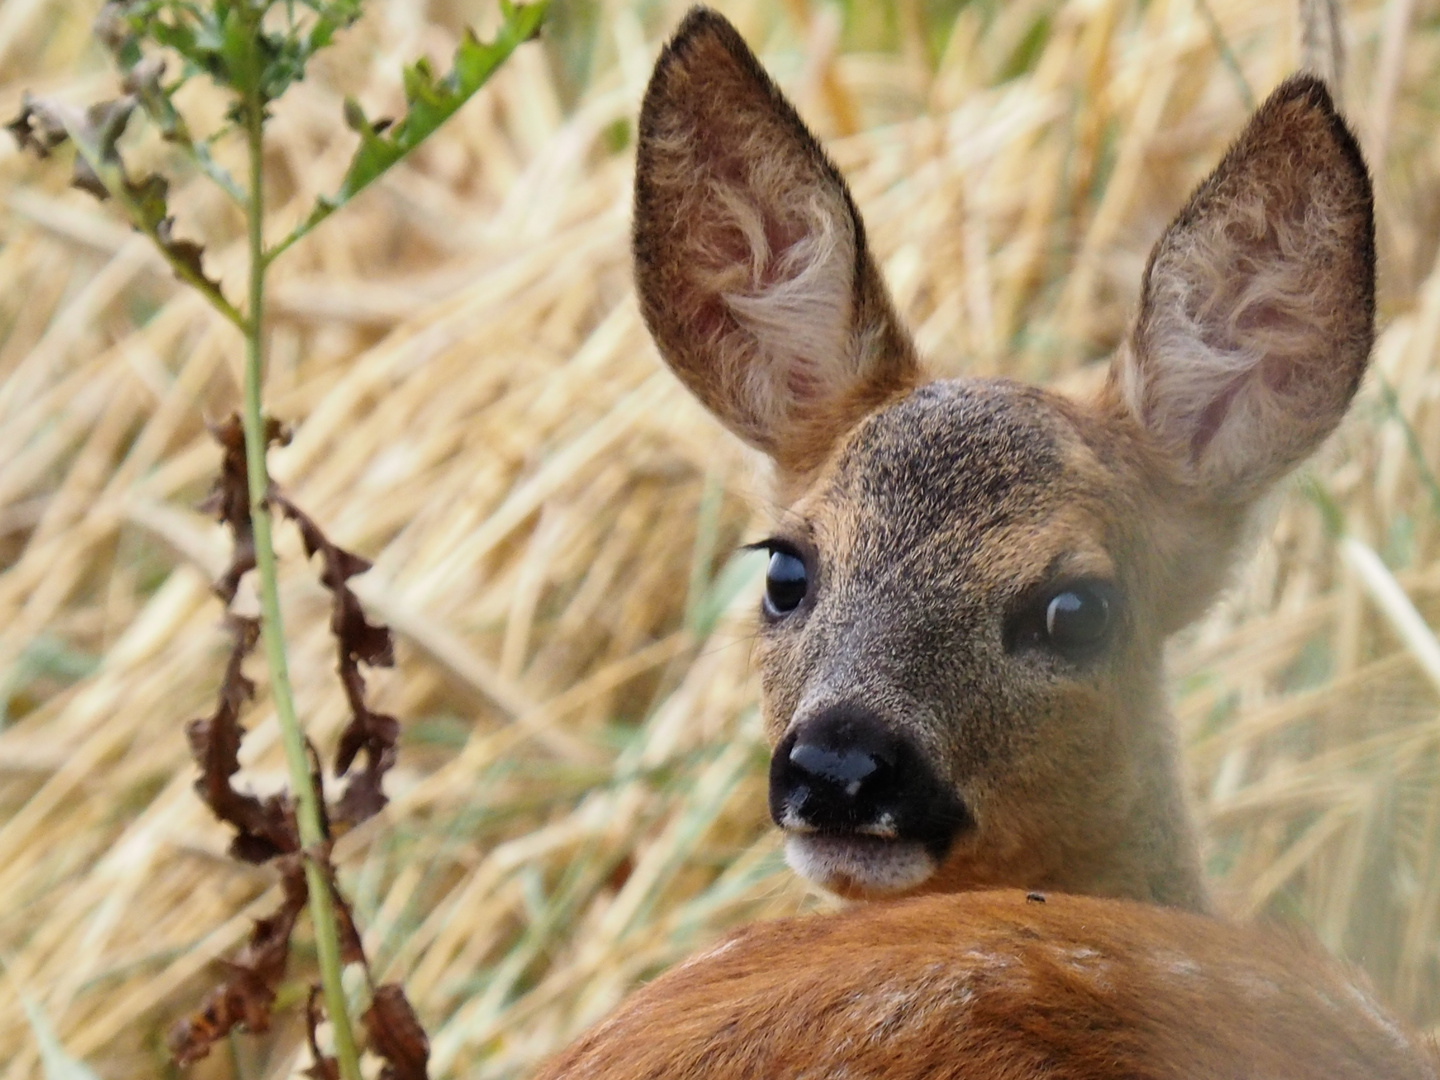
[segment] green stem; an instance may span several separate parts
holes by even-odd
[[[266,435],[261,403],[264,263],[262,230],[264,206],[262,140],[263,110],[258,78],[252,78],[247,86],[245,107],[249,162],[249,302],[246,335],[243,415],[251,510],[262,619],[262,639],[270,675],[271,687],[296,804],[300,842],[307,853],[320,848],[325,840],[319,797],[312,780],[306,743],[298,721],[288,674],[278,590],[278,578],[272,536],[272,518],[267,499]],[[342,978],[338,925],[328,877],[308,854],[305,861],[309,900],[322,986],[340,1072],[343,1080],[361,1080],[358,1051],[350,1023]]]

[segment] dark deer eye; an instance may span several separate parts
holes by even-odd
[[[1113,617],[1113,590],[1101,582],[1073,584],[1052,595],[1044,608],[1044,632],[1047,643],[1056,651],[1070,659],[1083,659],[1104,645],[1110,634]]]
[[[1099,652],[1112,638],[1118,617],[1118,596],[1113,586],[1103,581],[1067,582],[1050,589],[1031,600],[1011,619],[1007,629],[1007,647],[1011,652],[1035,648],[1046,650],[1074,663],[1086,661]]]
[[[802,559],[791,551],[772,548],[767,570],[763,606],[767,615],[777,617],[791,612],[797,608],[805,597],[808,586],[807,570]]]

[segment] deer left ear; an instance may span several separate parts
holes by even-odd
[[[842,435],[871,409],[917,382],[920,371],[908,336],[898,323],[875,264],[867,252],[864,227],[841,176],[732,26],[716,13],[698,7],[687,17],[657,63],[642,106],[636,172],[634,243],[636,283],[643,314],[662,355],[677,376],[732,432],[774,459],[782,471],[796,476],[814,468]]]
[[[1140,313],[1132,337],[1112,367],[1108,392],[1151,437],[1181,476],[1222,502],[1243,502],[1254,497],[1310,453],[1339,423],[1364,373],[1373,341],[1375,276],[1373,205],[1369,176],[1358,145],[1338,114],[1322,81],[1299,75],[1282,84],[1258,110],[1241,136],[1158,243],[1145,272]]]

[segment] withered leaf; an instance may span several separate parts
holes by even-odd
[[[173,246],[170,231],[173,226],[173,219],[167,217],[168,181],[156,174],[152,174],[133,184],[127,181],[127,190],[147,225],[157,228],[162,243]]]
[[[389,667],[394,663],[392,638],[387,627],[369,623],[358,600],[346,584],[349,579],[370,569],[372,564],[367,560],[331,542],[313,520],[281,493],[272,493],[272,501],[297,524],[307,556],[320,554],[322,558],[321,582],[333,595],[331,628],[341,646],[354,659],[372,666]]]
[[[42,158],[68,139],[75,139],[79,152],[75,156],[73,184],[103,200],[111,196],[110,188],[97,170],[104,170],[112,183],[123,182],[124,171],[117,146],[137,102],[132,95],[95,104],[83,109],[53,99],[37,97],[27,92],[23,95],[20,115],[6,126],[23,149],[32,149]]]
[[[322,557],[321,582],[332,594],[331,629],[337,644],[337,670],[351,710],[351,719],[340,735],[335,766],[336,775],[345,776],[363,752],[365,759],[364,768],[353,776],[331,814],[331,822],[339,833],[377,814],[388,803],[383,791],[383,777],[396,760],[399,723],[395,717],[370,710],[365,699],[365,681],[359,665],[390,666],[394,663],[393,638],[387,626],[371,623],[347,581],[370,567],[370,562],[330,541],[316,523],[281,492],[271,491],[271,502],[298,526],[307,555]]]
[[[385,1062],[379,1074],[380,1080],[426,1080],[429,1048],[428,1039],[401,986],[397,984],[385,984],[375,988],[371,1006],[363,1015],[370,1049]]]
[[[170,258],[177,271],[187,271],[197,279],[208,283],[218,290],[218,282],[206,276],[203,267],[203,246],[188,240],[178,240],[173,237],[174,218],[164,214],[154,224],[154,237]],[[144,204],[147,214],[155,209],[153,201],[148,201]],[[162,197],[161,208],[165,205]]]
[[[233,414],[221,423],[209,425],[210,434],[222,446],[223,454],[219,471],[208,495],[200,507],[202,511],[213,515],[231,531],[233,544],[231,564],[216,584],[215,591],[227,605],[233,601],[240,581],[256,564],[248,485],[248,466],[245,453],[243,428],[239,414]]]
[[[254,683],[243,674],[243,663],[259,638],[259,623],[256,619],[227,614],[227,626],[235,638],[218,694],[217,707],[209,718],[192,720],[185,728],[191,751],[201,773],[194,787],[219,820],[233,826],[237,832],[230,853],[246,861],[258,863],[299,849],[298,830],[288,796],[276,795],[262,799],[236,790],[231,779],[239,770],[238,752],[245,732],[239,721],[240,708],[254,696]]]
[[[157,177],[150,177],[139,185],[132,185],[126,177],[116,144],[123,133],[136,103],[134,98],[128,95],[114,101],[97,103],[85,109],[83,125],[77,131],[73,125],[69,129],[80,143],[83,151],[75,155],[72,184],[103,201],[110,197],[110,190],[96,168],[113,167],[116,177],[123,181],[127,190],[145,188],[154,191],[154,181],[158,180],[161,186],[161,200],[163,205],[165,182]]]
[[[291,797],[284,793],[261,798],[236,790],[231,779],[239,770],[238,752],[245,732],[239,722],[240,710],[254,695],[254,683],[243,674],[243,663],[258,641],[260,627],[257,619],[227,615],[227,625],[235,640],[219,690],[216,709],[209,718],[192,720],[186,729],[192,756],[201,770],[195,789],[217,817],[237,830],[230,849],[232,856],[256,864],[299,849],[298,826]],[[228,606],[233,599],[241,579],[255,564],[253,525],[251,520],[243,427],[238,416],[233,415],[221,424],[211,426],[211,433],[223,449],[220,471],[203,506],[230,529],[233,544],[231,564],[214,588]],[[284,439],[281,425],[269,419],[265,427],[269,443]]]
[[[248,470],[242,421],[237,413],[220,423],[208,425],[211,436],[222,446],[223,454],[219,472],[200,509],[215,516],[232,534],[232,562],[215,586],[215,591],[227,605],[232,602],[243,576],[255,567],[253,525],[251,520]],[[267,418],[265,422],[267,445],[285,445],[289,434],[280,422]]]
[[[126,4],[117,0],[110,0],[104,4],[92,23],[92,32],[101,43],[118,60],[135,47],[136,35],[125,15]]]
[[[127,94],[133,94],[143,102],[146,98],[163,95],[164,91],[161,81],[166,69],[165,60],[158,56],[150,56],[133,65],[126,71],[122,80],[122,87]],[[96,20],[95,33],[104,40],[107,30],[102,30],[101,23],[106,20],[106,13],[114,7],[107,3]],[[123,29],[120,34],[123,43]]]
[[[332,812],[332,821],[337,834],[342,834],[350,828],[378,814],[388,803],[388,798],[383,791],[383,775],[393,765],[397,755],[392,745],[375,758],[367,756],[366,766],[351,778]],[[380,719],[393,721],[394,718],[381,716]]]
[[[207,996],[198,1010],[172,1027],[167,1042],[176,1064],[187,1065],[207,1056],[212,1046],[238,1025],[252,1032],[266,1031],[279,983],[283,977],[288,959],[290,938],[298,915],[307,902],[308,895],[302,858],[295,853],[278,861],[284,894],[280,908],[274,914],[256,921],[249,939],[234,959],[223,964],[226,979]]]
[[[25,91],[22,96],[21,110],[18,116],[6,125],[21,150],[31,149],[42,159],[48,157],[50,151],[64,143],[69,137],[58,108],[74,108],[60,106]]]
[[[83,109],[26,93],[20,115],[7,126],[23,150],[29,147],[42,157],[68,139],[76,144],[72,184],[103,200],[113,196],[119,198],[132,225],[150,237],[181,279],[197,287],[233,319],[241,318],[225,298],[217,281],[205,275],[200,244],[174,238],[174,224],[168,210],[166,181],[158,175],[148,175],[137,181],[129,177],[117,145],[140,98],[133,93]],[[149,79],[149,71],[141,71],[141,79]],[[137,84],[141,90],[148,90],[148,83]]]

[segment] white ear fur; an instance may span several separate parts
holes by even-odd
[[[686,300],[713,313],[716,300],[722,316],[706,341],[690,343],[709,352],[710,373],[724,383],[728,414],[722,417],[750,443],[768,449],[781,427],[854,379],[852,349],[855,237],[845,200],[815,187],[815,179],[779,176],[762,166],[743,182],[714,178],[704,185],[707,197],[695,202],[686,234],[695,244],[685,264],[683,287],[659,298],[683,319]]]
[[[1340,420],[1362,376],[1373,335],[1374,255],[1370,186],[1359,150],[1318,79],[1300,77],[1289,80],[1263,105],[1229,154],[1158,243],[1146,272],[1140,314],[1132,341],[1116,359],[1111,382],[1121,399],[1184,475],[1224,500],[1248,500],[1314,449]]]
[[[855,239],[844,223],[819,214],[810,214],[810,230],[781,253],[767,252],[762,228],[744,230],[752,245],[752,289],[722,293],[726,306],[745,335],[752,355],[736,359],[744,365],[749,410],[769,429],[854,379],[860,358],[853,356],[852,311]],[[753,208],[746,207],[745,215],[758,217]]]

